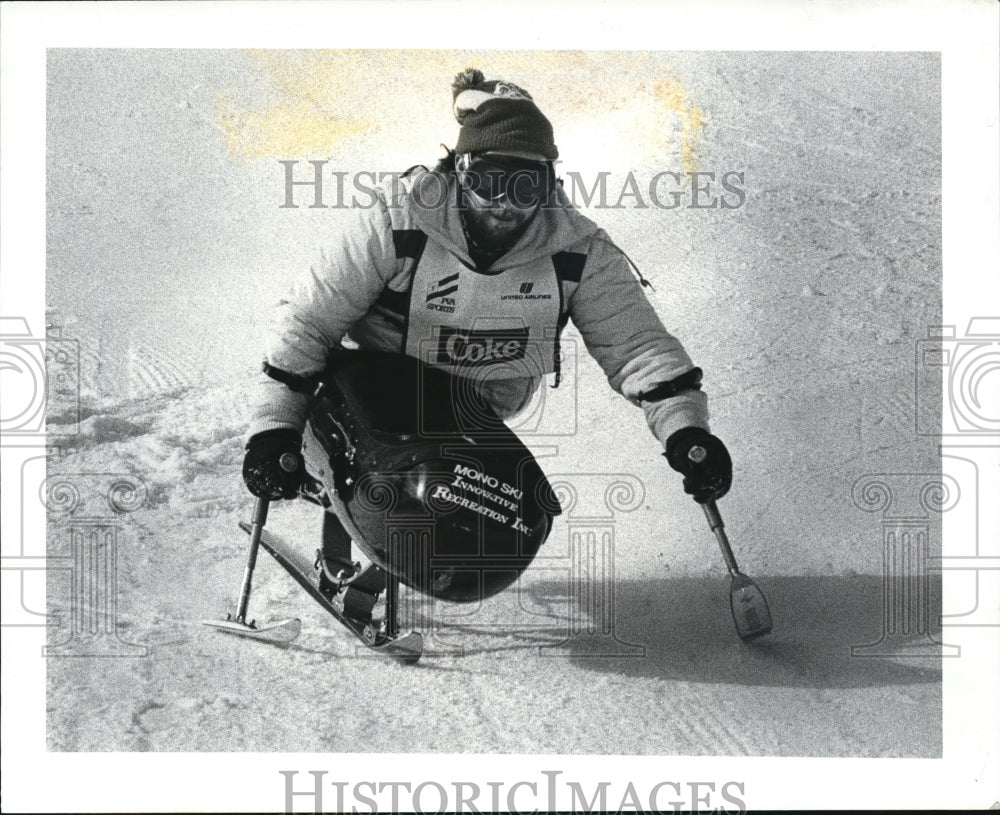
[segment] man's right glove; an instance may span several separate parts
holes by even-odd
[[[687,427],[675,432],[667,439],[664,454],[671,467],[684,475],[683,481],[685,492],[693,496],[696,502],[703,504],[722,497],[729,491],[732,479],[732,463],[729,453],[722,441],[704,429],[696,427]]]
[[[304,461],[301,453],[302,439],[301,434],[294,430],[285,428],[261,432],[250,438],[247,444],[242,473],[243,479],[249,491],[257,497],[275,500],[283,498],[295,498],[305,475]]]

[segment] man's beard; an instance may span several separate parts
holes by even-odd
[[[479,209],[468,205],[463,213],[469,234],[478,249],[488,252],[494,252],[512,247],[525,231],[536,213],[538,209],[525,210],[497,207]]]

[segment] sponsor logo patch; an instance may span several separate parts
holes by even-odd
[[[462,365],[488,365],[523,359],[525,355],[529,336],[529,328],[493,329],[487,330],[461,329],[449,326],[440,326],[436,360],[437,364]]]
[[[552,299],[552,294],[548,293],[540,294],[533,294],[534,281],[526,281],[521,283],[517,293],[513,293],[501,295],[501,300],[548,300]]]
[[[427,309],[452,314],[455,310],[455,301],[452,296],[458,289],[458,273],[440,279],[431,286],[426,296],[425,305]]]

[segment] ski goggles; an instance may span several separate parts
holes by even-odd
[[[463,186],[485,204],[506,201],[519,208],[528,208],[547,201],[551,187],[552,167],[550,162],[511,157],[491,156],[482,156],[473,159],[464,175]]]

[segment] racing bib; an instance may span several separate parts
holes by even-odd
[[[551,257],[543,257],[493,275],[479,273],[467,267],[436,242],[428,241],[413,277],[409,306],[405,353],[429,364],[464,377],[482,380],[540,377],[555,370],[554,360],[561,307],[560,287]]]

